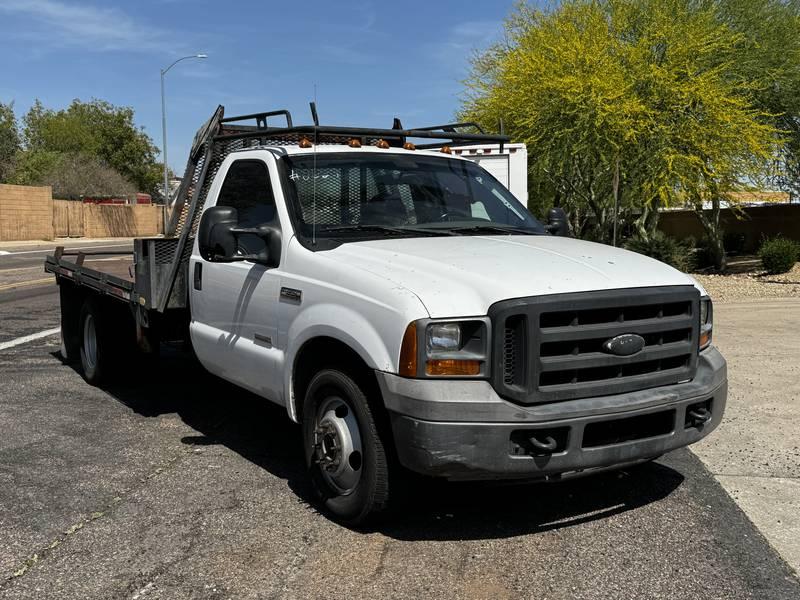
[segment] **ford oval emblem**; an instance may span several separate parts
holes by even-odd
[[[636,334],[622,334],[606,340],[603,344],[603,350],[607,353],[613,354],[619,356],[629,356],[641,351],[645,347],[645,342],[644,338]]]

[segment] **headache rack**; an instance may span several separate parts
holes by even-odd
[[[211,183],[223,161],[232,152],[254,147],[298,145],[304,138],[315,144],[346,144],[355,138],[364,146],[374,146],[383,140],[391,147],[401,147],[413,139],[416,148],[426,149],[482,143],[500,144],[501,149],[510,139],[502,134],[490,134],[474,123],[455,123],[408,129],[395,117],[392,127],[387,129],[320,125],[315,104],[311,102],[312,125],[294,125],[291,113],[283,109],[229,117],[224,116],[224,107],[220,105],[195,135],[181,183],[172,201],[164,237],[136,239],[134,243],[134,282],[111,279],[100,273],[63,259],[63,254],[47,258],[46,270],[76,281],[96,282],[102,292],[131,301],[141,314],[150,310],[162,313],[171,309],[185,309],[188,305],[187,273],[189,259],[203,206]],[[270,125],[279,119],[281,127]]]

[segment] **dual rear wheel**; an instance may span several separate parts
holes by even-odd
[[[135,332],[132,318],[122,310],[113,310],[118,307],[105,305],[100,298],[89,297],[81,304],[77,326],[72,344],[68,344],[66,339],[62,339],[62,355],[68,359],[79,358],[83,376],[88,383],[95,386],[110,382],[136,354]]]

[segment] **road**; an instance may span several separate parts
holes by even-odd
[[[59,326],[57,311],[52,310],[57,304],[57,288],[52,275],[44,272],[43,265],[45,256],[52,253],[54,247],[53,243],[27,244],[14,245],[4,242],[0,247],[0,304],[18,307],[4,312],[2,326],[0,330],[0,344],[9,340],[32,333],[38,324],[51,324],[43,329]],[[130,240],[117,241],[113,240],[96,241],[68,240],[57,242],[72,251],[82,250],[87,252],[120,251],[133,249]],[[91,257],[101,261],[121,259],[105,256]],[[93,260],[87,260],[87,265]]]
[[[644,467],[567,483],[517,486],[420,483],[392,521],[367,533],[337,526],[313,509],[303,468],[298,428],[287,421],[285,412],[208,375],[180,352],[168,349],[156,372],[131,371],[130,382],[105,391],[87,386],[74,368],[59,361],[57,335],[0,350],[0,424],[0,598],[421,598],[560,598],[798,599],[800,586],[788,567],[693,452],[680,450]],[[0,290],[0,341],[58,327],[56,288],[52,284]],[[0,269],[34,266],[8,255],[0,257]]]

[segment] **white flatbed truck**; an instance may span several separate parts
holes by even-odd
[[[226,118],[221,106],[197,134],[166,237],[135,239],[131,276],[86,268],[81,257],[59,250],[44,263],[60,285],[63,353],[79,359],[87,382],[99,385],[112,376],[120,354],[134,349],[156,354],[161,341],[187,339],[202,365],[212,373],[286,408],[288,418],[300,423],[308,471],[322,507],[341,522],[359,525],[386,511],[396,490],[396,476],[406,470],[456,480],[495,479],[552,480],[640,463],[700,440],[720,424],[727,397],[726,362],[712,343],[712,305],[704,289],[688,275],[637,253],[568,238],[564,214],[555,210],[544,226],[490,172],[455,153],[476,145],[505,151],[510,139],[450,125],[416,129],[375,129],[319,126],[294,126],[287,110]],[[267,123],[278,117],[287,121],[278,128]]]

